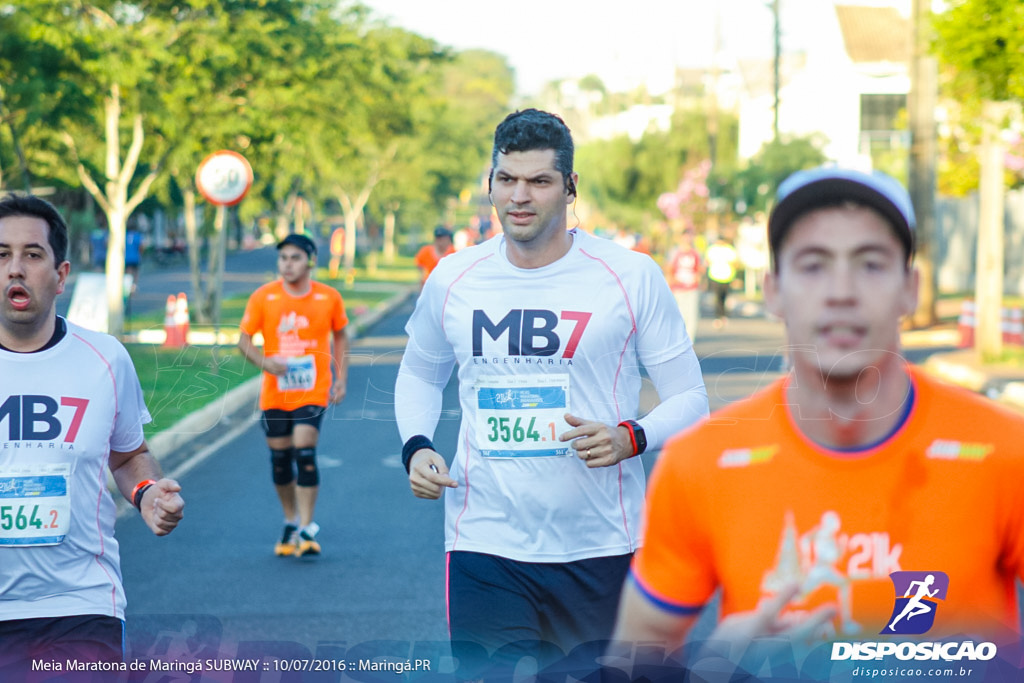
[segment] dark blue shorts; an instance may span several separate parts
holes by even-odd
[[[540,670],[557,663],[580,645],[591,642],[599,651],[612,636],[621,591],[633,554],[587,559],[564,563],[541,563],[521,562],[482,553],[455,551],[448,553],[448,614],[453,656],[459,660],[459,677],[471,678],[482,667],[512,668],[524,657],[535,658]]]
[[[36,618],[0,621],[0,681],[28,680],[33,660],[60,662],[63,666],[68,659],[83,662],[124,662],[125,644],[124,622],[114,617],[98,615],[84,615],[49,618]],[[110,672],[82,672],[71,674],[65,672],[68,681],[96,681],[111,680]]]
[[[278,409],[269,409],[264,411],[261,420],[261,425],[267,437],[271,438],[288,436],[292,435],[295,424],[302,424],[310,425],[319,431],[320,426],[323,415],[326,410],[325,406],[307,405],[290,411]]]

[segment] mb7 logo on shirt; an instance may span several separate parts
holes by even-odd
[[[563,311],[559,314],[545,309],[513,309],[497,322],[492,321],[483,310],[477,309],[473,311],[472,328],[472,356],[477,357],[483,356],[484,333],[493,341],[499,341],[502,336],[507,336],[507,356],[554,356],[562,346],[563,341],[556,330],[562,320],[572,324],[561,357],[565,359],[572,359],[593,313],[576,311]]]
[[[933,625],[939,600],[945,600],[949,584],[948,576],[942,571],[897,571],[890,574],[896,593],[894,609],[887,625],[880,633],[889,634],[917,635],[926,633]]]
[[[6,422],[6,435],[8,441],[52,441],[64,432],[64,443],[72,443],[76,438],[89,403],[89,399],[69,397],[60,397],[59,401],[53,397],[44,395],[9,395],[0,406],[0,439],[4,437],[3,427]],[[70,420],[66,426],[58,416],[58,411],[63,407],[71,407]]]

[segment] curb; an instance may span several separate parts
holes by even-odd
[[[250,405],[256,411],[262,376],[258,375],[231,390],[206,406],[186,416],[176,423],[152,436],[147,441],[151,452],[159,462],[166,455],[184,447],[197,438],[208,432],[228,417]],[[418,286],[411,285],[406,289],[379,303],[370,310],[351,321],[349,325],[349,340],[353,341],[363,335],[367,330],[418,292]]]
[[[958,360],[954,357],[950,358],[950,354],[934,354],[923,364],[926,371],[942,380],[981,394],[1011,408],[1024,411],[1024,381],[1017,372],[1012,374],[993,372]]]
[[[1006,384],[1000,397],[1002,401],[1019,409],[1024,410],[1024,382],[1011,382]]]
[[[973,368],[963,363],[947,360],[940,354],[934,354],[927,359],[924,366],[928,372],[949,382],[971,390],[975,392],[981,392],[985,390],[989,381],[989,377],[987,373]]]

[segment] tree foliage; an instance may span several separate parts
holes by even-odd
[[[1024,25],[1024,0],[955,0],[947,4],[947,10],[933,17],[934,37],[932,48],[942,66],[942,88],[948,102],[942,157],[937,175],[939,191],[952,196],[964,196],[979,189],[980,165],[975,151],[982,139],[983,102],[1017,102],[1017,112],[1024,101]],[[1005,174],[1005,184],[1009,187],[1024,184],[1024,171],[1010,168]]]
[[[823,149],[825,141],[812,137],[787,137],[766,143],[744,168],[738,171],[730,180],[723,182],[719,194],[728,200],[732,206],[749,215],[769,210],[779,184],[793,172],[822,164],[826,159]]]
[[[955,68],[954,80],[966,90],[981,99],[1001,102],[1015,100],[1024,102],[1024,30],[1024,0],[952,0],[944,13],[935,16],[934,25],[936,37],[934,47],[941,60]]]
[[[319,213],[331,201],[347,204],[354,225],[365,223],[363,207],[432,207],[439,216],[447,199],[478,177],[486,162],[487,134],[512,94],[512,72],[501,56],[480,51],[462,55],[414,33],[373,20],[366,6],[323,0],[37,0],[0,7],[0,190],[53,185],[89,193],[105,214],[115,262],[131,212],[153,195],[172,216],[184,216],[194,252],[207,221],[197,220],[192,205],[203,207],[193,182],[196,168],[205,155],[222,148],[243,152],[255,169],[256,183],[238,213],[246,224],[261,215],[275,215],[279,229],[288,230],[299,206],[311,206]],[[119,280],[117,264],[108,263],[108,280]]]
[[[712,141],[708,133],[708,119],[705,111],[685,109],[675,112],[668,130],[648,130],[637,141],[623,135],[606,140],[595,140],[579,146],[577,163],[581,176],[581,196],[597,206],[600,214],[608,222],[634,230],[643,230],[658,214],[657,199],[664,193],[675,189],[687,171],[711,159]],[[733,115],[721,115],[718,122],[720,131],[715,140],[715,173],[726,174],[735,166],[737,135],[737,121]]]

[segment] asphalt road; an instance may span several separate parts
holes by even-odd
[[[400,330],[410,309],[384,320],[353,349],[346,400],[326,413],[317,457],[321,468],[321,496],[317,511],[323,555],[314,559],[276,558],[271,551],[282,526],[281,512],[269,478],[269,457],[262,432],[254,421],[242,435],[181,478],[187,502],[187,518],[169,539],[153,538],[135,515],[124,519],[118,528],[129,607],[131,646],[149,650],[164,646],[148,640],[159,631],[167,637],[198,626],[201,639],[229,657],[247,641],[265,641],[262,650],[301,649],[307,658],[323,647],[350,648],[357,643],[381,639],[444,642],[446,635],[443,587],[444,565],[441,504],[417,500],[411,495],[400,460],[401,443],[393,417],[393,386],[404,343]],[[451,417],[440,424],[437,442],[454,444],[458,422]],[[453,383],[445,404],[458,405]]]
[[[452,670],[447,643],[444,586],[443,516],[441,503],[413,498],[400,463],[400,440],[393,416],[393,386],[404,343],[403,326],[413,304],[409,302],[382,321],[354,347],[347,398],[326,414],[319,453],[323,484],[317,514],[324,553],[318,558],[277,558],[271,552],[283,521],[270,481],[268,455],[263,435],[255,421],[240,436],[180,477],[187,505],[185,522],[168,538],[153,538],[134,512],[120,520],[117,530],[128,602],[129,660],[160,657],[179,662],[210,659],[229,660],[234,667],[249,658],[260,661],[256,672],[205,672],[191,680],[258,681],[297,680],[396,680],[394,673],[347,670],[297,674],[275,670],[271,657],[308,663],[325,660],[353,665],[361,659],[389,657],[398,662],[430,661],[431,675]],[[702,321],[696,343],[713,409],[746,396],[778,377],[784,355],[781,325],[759,317],[731,320],[724,329],[714,331],[708,321]],[[447,455],[453,451],[458,427],[457,395],[454,379],[446,390],[443,415],[435,441]],[[190,680],[182,671],[171,674],[151,672],[139,681]],[[643,455],[648,468],[658,455]]]

